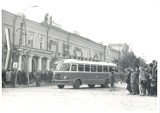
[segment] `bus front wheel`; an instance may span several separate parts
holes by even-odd
[[[109,83],[109,81],[110,80],[106,79],[104,84],[101,85],[102,88],[107,88]]]
[[[88,84],[88,85],[90,88],[94,88],[96,86],[94,85]]]
[[[75,80],[73,84],[73,88],[76,89],[78,89],[80,86],[81,85],[81,81],[79,80]]]
[[[64,87],[64,85],[57,85],[59,89],[63,89]]]

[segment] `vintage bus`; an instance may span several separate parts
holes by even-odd
[[[82,84],[86,84],[91,88],[92,88],[96,85],[101,85],[102,88],[108,87],[109,81],[109,73],[112,71],[117,72],[117,65],[113,63],[99,62],[84,61],[80,61],[72,59],[67,59],[57,63],[56,69],[57,70],[53,72],[53,81],[57,84],[58,88],[62,89],[66,85],[71,85],[74,87],[72,88],[78,89]]]

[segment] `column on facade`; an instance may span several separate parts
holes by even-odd
[[[49,58],[47,58],[46,63],[46,70],[50,71],[50,65],[51,59]]]
[[[32,57],[34,56],[29,55],[28,58],[28,72],[32,72]]]
[[[23,69],[21,68],[22,62],[22,55],[20,53],[18,60],[18,70],[19,70]]]
[[[41,66],[42,68],[41,64],[42,66],[42,57],[39,57],[38,60],[38,71],[41,71]]]

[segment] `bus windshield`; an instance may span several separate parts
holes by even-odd
[[[70,67],[70,64],[68,63],[59,63],[57,66],[56,70],[59,71],[69,71]]]

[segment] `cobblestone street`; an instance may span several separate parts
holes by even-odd
[[[116,84],[116,88],[114,92],[110,92],[108,88],[99,88],[98,86],[95,88],[89,88],[84,85],[83,87],[82,85],[80,89],[74,89],[70,86],[67,86],[63,89],[59,89],[55,86],[43,86],[39,87],[11,88],[6,88],[2,89],[2,109],[3,113],[7,112],[8,110],[20,112],[25,111],[29,111],[27,112],[34,111],[47,112],[51,111],[64,112],[71,112],[90,111],[88,112],[94,111],[103,112],[113,110],[150,110],[153,112],[157,110],[157,98],[155,97],[144,96],[144,97],[137,95],[128,95],[126,90],[125,89],[125,84],[121,85],[122,84]]]

